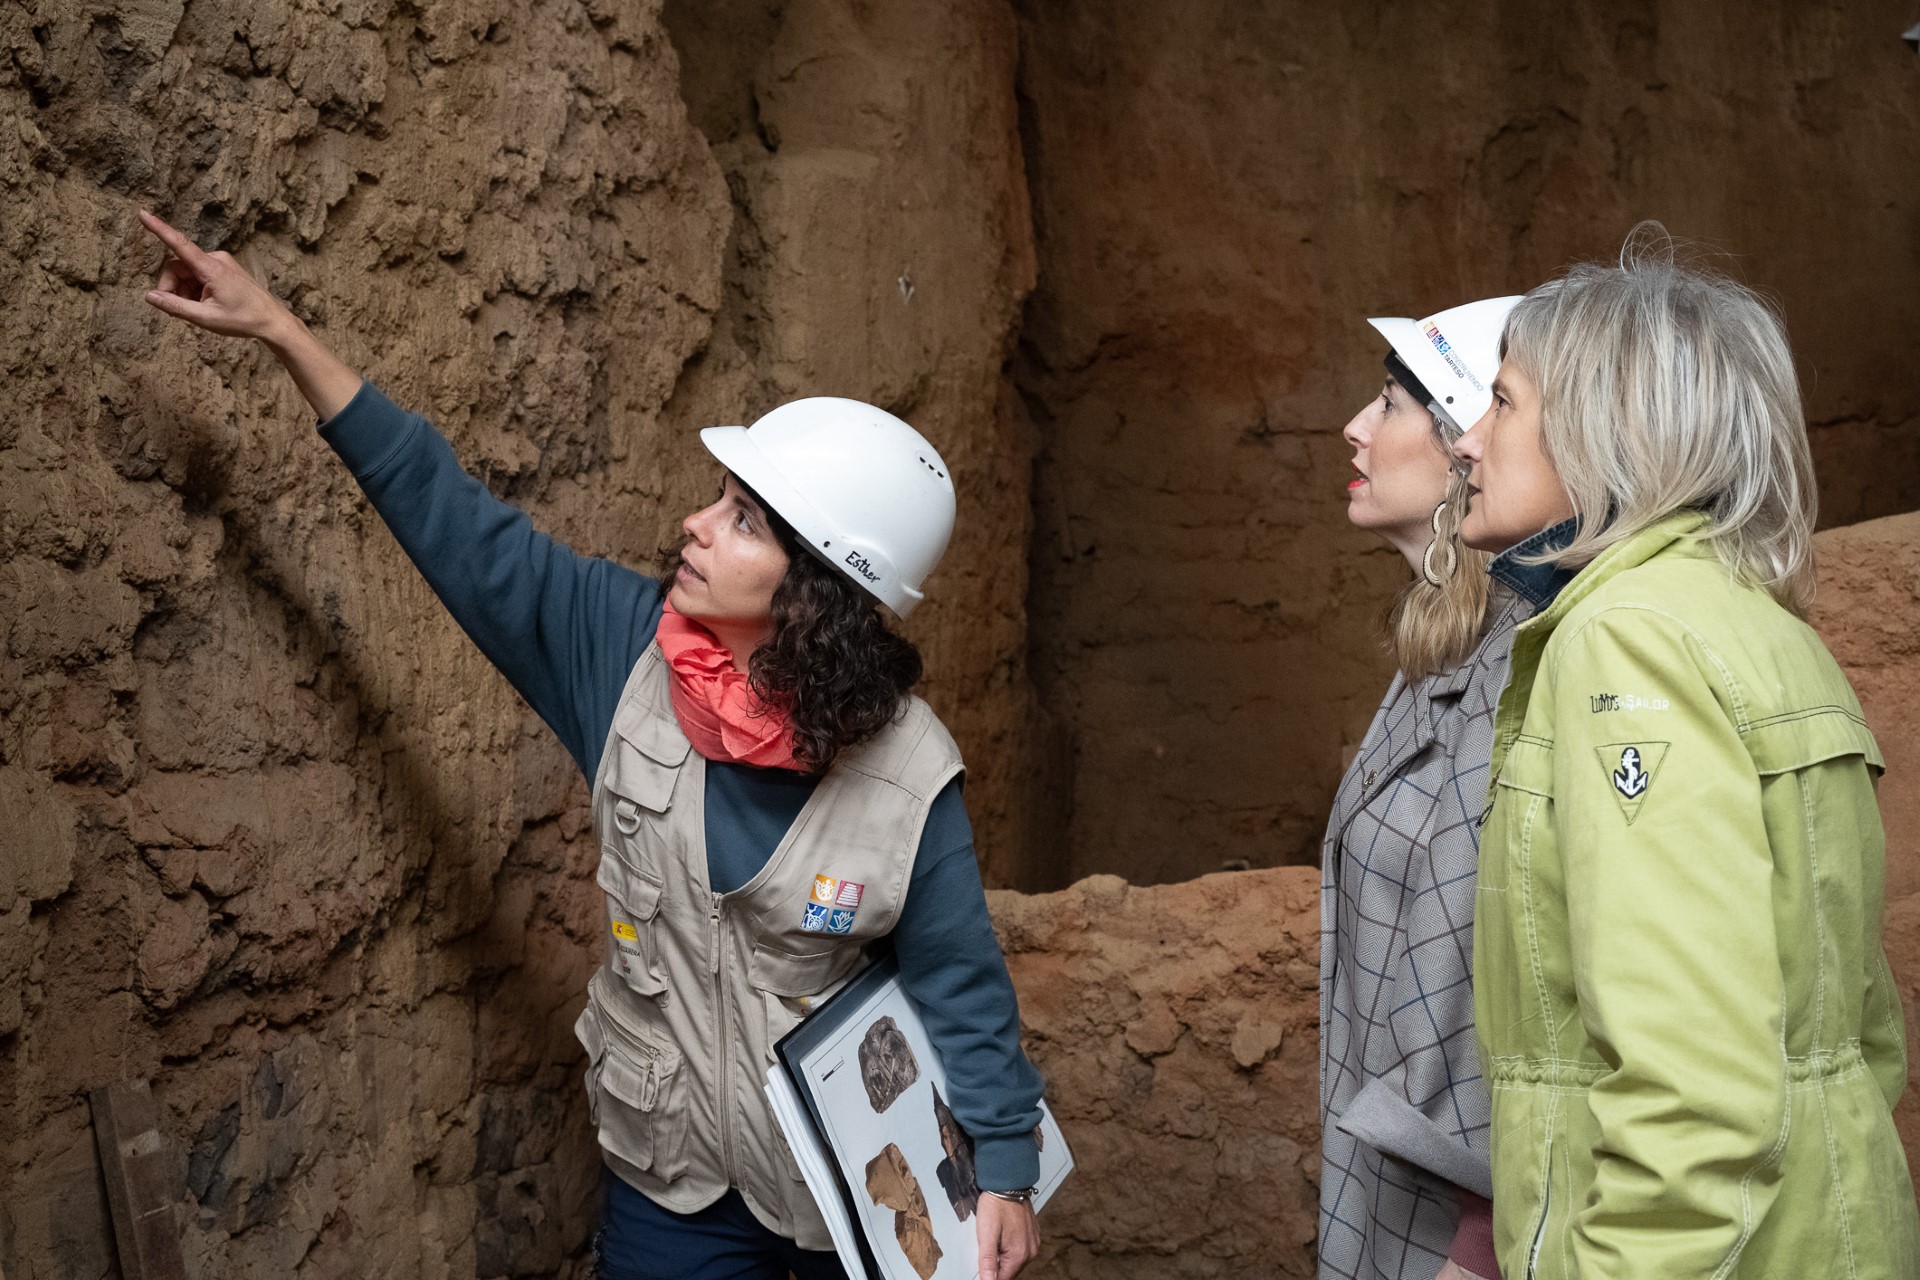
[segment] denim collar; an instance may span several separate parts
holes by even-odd
[[[1536,613],[1546,609],[1576,575],[1577,570],[1550,563],[1520,563],[1520,558],[1558,550],[1571,542],[1578,529],[1578,518],[1569,518],[1534,535],[1498,554],[1487,567],[1489,576],[1507,586],[1532,605]]]

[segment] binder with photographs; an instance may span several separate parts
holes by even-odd
[[[802,1174],[825,1217],[841,1260],[852,1280],[974,1280],[978,1262],[975,1215],[981,1194],[974,1180],[972,1143],[949,1110],[947,1076],[910,998],[900,983],[897,964],[889,955],[856,977],[776,1045],[776,1062],[768,1071],[767,1092]],[[1043,1101],[1039,1128],[1040,1172],[1033,1203],[1040,1210],[1072,1169],[1072,1158],[1056,1121]]]

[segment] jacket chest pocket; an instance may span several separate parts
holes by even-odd
[[[1532,873],[1531,865],[1552,828],[1554,748],[1550,741],[1524,735],[1512,743],[1489,790],[1480,831],[1479,881],[1484,890],[1497,893],[1520,888],[1520,882]]]
[[[607,939],[609,966],[635,994],[665,999],[666,990],[656,926],[663,893],[663,884],[629,867],[621,858],[604,846],[596,879],[603,892],[609,932]]]
[[[759,994],[763,1017],[761,1055],[769,1065],[775,1060],[774,1046],[865,965],[865,950],[860,944],[851,942],[802,953],[790,952],[763,939],[755,943],[748,965],[748,983]]]

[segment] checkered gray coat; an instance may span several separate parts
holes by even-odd
[[[1495,716],[1516,626],[1532,613],[1526,602],[1496,584],[1488,631],[1464,664],[1411,685],[1397,675],[1339,789],[1322,851],[1321,1110],[1323,1125],[1319,1277],[1432,1280],[1445,1261],[1458,1222],[1457,1187],[1491,1196],[1487,1143],[1490,1103],[1479,1065],[1470,980],[1479,819],[1484,806]]]

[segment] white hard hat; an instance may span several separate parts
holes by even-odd
[[[890,413],[857,400],[811,396],[775,408],[748,427],[724,426],[703,429],[700,438],[712,454],[793,528],[801,540],[830,565],[904,619],[924,597],[920,587],[943,555],[954,527],[955,490],[939,453],[910,425]]]
[[[1404,318],[1373,318],[1368,322],[1386,338],[1394,352],[1433,397],[1429,407],[1456,436],[1472,427],[1492,404],[1491,384],[1499,368],[1499,345],[1508,314],[1523,299],[1519,294],[1482,300],[1451,308],[1418,321]]]

